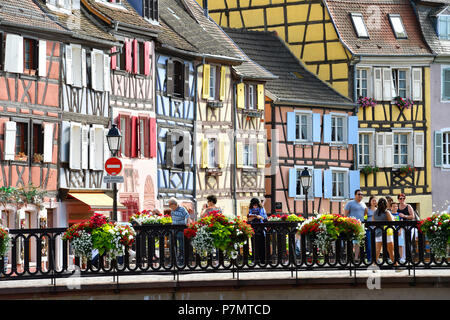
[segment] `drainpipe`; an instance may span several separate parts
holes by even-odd
[[[353,82],[352,80],[353,88],[353,100],[356,104],[354,110],[353,115],[358,115],[359,107],[358,109],[357,101],[358,97],[357,96],[357,88],[356,84],[357,74],[357,63],[360,62],[360,58],[358,56],[357,60],[355,59],[353,64]],[[358,160],[357,147],[355,144],[353,147],[353,153],[354,169],[357,170],[358,168]]]
[[[204,15],[207,17],[209,17],[208,2],[208,0],[203,0],[203,5]]]
[[[235,82],[233,85],[233,109],[234,113],[233,120],[233,126],[234,130],[233,139],[233,155],[232,153],[233,161],[233,177],[232,181],[233,189],[233,200],[234,214],[237,218],[237,200],[236,183],[237,169],[236,165],[237,157],[236,152],[237,152],[236,148],[237,138],[237,130],[236,125],[237,121],[237,102],[236,91],[237,85]],[[241,75],[239,83],[243,83],[243,78]]]

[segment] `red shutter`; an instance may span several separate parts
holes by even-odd
[[[112,56],[111,54],[111,70],[116,70],[117,62],[117,55],[113,54]],[[117,52],[117,48],[116,47],[112,47],[111,49],[111,53],[113,53]]]
[[[150,158],[152,158],[156,157],[157,151],[157,137],[156,122],[156,118],[149,118],[149,137],[150,141],[149,146],[149,154]]]
[[[123,133],[121,129],[121,116],[120,114],[116,117],[115,122],[116,124],[122,136],[123,136]],[[121,157],[122,156],[121,152],[121,148],[120,148],[117,153],[117,156]],[[122,138],[121,144],[125,143],[124,142]]]
[[[145,158],[149,158],[150,156],[150,145],[149,147],[150,139],[150,130],[149,119],[148,117],[144,117],[139,120],[142,120],[143,128],[144,141],[139,142],[141,143],[140,148],[141,146],[141,153]]]
[[[131,46],[131,42],[128,40],[126,40],[125,43],[125,69],[127,72],[131,72],[132,70],[132,63]]]
[[[138,117],[133,116],[132,118],[131,116],[131,150],[130,157],[134,158],[138,157],[138,135],[139,137],[138,130]]]
[[[151,57],[150,53],[151,43],[149,42],[145,42],[144,45],[144,75],[148,76],[150,73],[150,65],[151,67],[150,61]]]
[[[131,71],[135,74],[137,74],[139,70],[138,69],[138,43],[137,39],[134,39],[132,43],[133,48],[132,49],[133,54],[131,55],[133,56],[132,59],[133,71]]]

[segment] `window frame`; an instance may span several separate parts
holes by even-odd
[[[447,82],[449,86],[450,86],[450,65],[441,65],[441,102],[446,102],[446,103],[450,102],[450,94],[449,96],[445,96],[445,83]],[[447,81],[445,81],[445,71],[448,70],[449,72],[449,80]],[[449,93],[450,91],[450,87],[449,88]]]
[[[351,20],[356,34],[358,38],[363,39],[367,39],[371,38],[369,36],[368,30],[365,23],[362,13],[350,13]],[[365,30],[360,30],[359,27],[361,27],[361,25],[358,24],[358,22],[363,23],[362,24],[362,26],[364,29]]]
[[[209,85],[209,96],[208,100],[216,101],[219,100],[218,97],[218,87],[220,90],[220,84],[217,78],[221,79],[217,76],[218,66],[216,65],[211,64],[210,66]],[[214,95],[210,94],[214,92]],[[219,70],[219,74],[220,76],[220,72]]]
[[[38,68],[38,54],[39,56],[38,47],[38,42],[36,39],[28,37],[23,37],[23,73],[26,74],[35,75]],[[31,55],[31,59],[27,59],[27,44],[28,44],[32,45],[29,51],[29,55]],[[31,68],[27,68],[27,64],[31,64]]]
[[[247,143],[243,143],[243,147],[242,151],[243,155],[242,154],[243,160],[242,158],[243,168],[249,169],[258,167],[257,166],[256,160],[257,150],[257,145],[254,143],[249,143],[251,142]]]
[[[348,116],[343,114],[331,113],[331,124],[330,128],[331,132],[331,137],[330,144],[335,145],[339,145],[346,144],[347,142],[347,128]],[[342,140],[336,140],[337,134],[338,133],[334,131],[338,129],[333,124],[333,120],[334,120],[335,124],[337,119],[342,119]],[[333,138],[333,134],[335,138],[334,140]]]
[[[294,143],[299,144],[312,144],[313,142],[313,113],[312,111],[304,110],[295,110],[295,138]],[[300,116],[306,116],[306,135],[307,135],[306,139],[297,139],[299,131],[299,123],[298,119],[302,117]]]
[[[398,168],[403,166],[412,165],[412,164],[410,160],[412,158],[411,153],[413,149],[411,145],[411,141],[413,132],[404,130],[395,130],[397,131],[392,131],[393,135],[393,163],[392,161],[393,167],[394,167]],[[406,136],[406,148],[407,148],[406,153],[396,153],[396,147],[398,144],[399,148],[399,152],[400,150],[402,145],[405,145],[399,141],[400,142],[396,142],[396,136],[398,139],[399,135]],[[406,163],[401,162],[399,158],[403,156],[406,156]],[[397,163],[396,161],[396,156],[398,157]]]
[[[358,140],[358,150],[357,148],[358,156],[358,167],[374,166],[375,162],[375,131],[373,130],[368,131],[360,130],[358,132],[359,137]],[[368,152],[367,156],[369,157],[368,162],[369,163],[362,163],[360,160],[361,155],[360,150],[361,136],[363,135],[367,135],[368,137]]]
[[[298,200],[302,200],[306,198],[300,181],[301,172],[305,169],[305,166],[307,168],[311,176],[311,185],[308,191],[308,198],[312,199],[314,196],[314,166],[302,165],[297,165],[295,166],[296,172],[296,194],[295,199]],[[300,193],[298,192],[299,190],[297,189],[300,189]]]
[[[371,94],[369,88],[370,90],[370,84],[369,86],[370,80],[370,69],[365,67],[359,67],[357,68],[356,69],[356,85],[357,97],[369,97]],[[364,80],[365,78],[366,83],[366,87],[364,88],[363,88],[361,84]],[[366,77],[364,78],[362,76],[362,72],[365,71],[366,73]],[[366,92],[365,96],[363,93],[364,89],[366,91]]]
[[[408,37],[406,31],[405,26],[402,19],[400,14],[388,14],[388,15],[392,30],[396,39],[407,39]],[[398,29],[397,31],[396,29],[396,24],[397,23],[393,22],[397,20],[400,24],[400,25],[403,30],[403,34],[400,34]]]
[[[447,169],[450,168],[450,131],[441,131],[442,135],[442,167]],[[447,155],[447,163],[445,162],[445,158]],[[447,149],[447,152],[444,152],[445,148]],[[447,141],[445,142],[444,140],[446,139]]]
[[[392,98],[394,98],[398,96],[402,97],[403,99],[408,98],[411,96],[411,88],[410,84],[412,80],[411,73],[411,69],[407,68],[397,67],[396,67],[391,68],[392,89],[391,87],[392,93]],[[405,88],[400,89],[400,81],[405,81]],[[404,72],[405,73],[405,77],[404,79],[400,79],[400,72]],[[400,90],[404,90],[405,94],[403,97],[400,93]]]
[[[208,151],[208,168],[212,168],[213,169],[218,168],[217,153],[217,145],[218,141],[217,138],[213,137],[206,137],[206,138],[208,142],[207,153]]]
[[[450,15],[439,15],[437,19],[437,24],[436,29],[439,39],[446,40],[450,40]],[[441,25],[443,21],[441,20],[445,19],[446,29],[446,35],[444,36],[443,37],[440,31],[441,31]]]

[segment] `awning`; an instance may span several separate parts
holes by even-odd
[[[99,211],[103,210],[110,211],[113,209],[113,198],[112,198],[104,193],[83,193],[69,192],[68,194],[74,198],[88,205],[92,211]],[[118,201],[117,204],[117,210],[123,210],[128,209]]]

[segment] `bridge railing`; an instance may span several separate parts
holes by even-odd
[[[201,256],[194,252],[189,240],[183,236],[184,225],[148,225],[135,227],[136,233],[136,240],[132,247],[127,249],[125,255],[112,260],[107,256],[99,256],[94,252],[85,262],[74,256],[69,243],[61,238],[66,228],[40,229],[11,229],[12,245],[7,254],[0,261],[0,280],[18,280],[23,279],[68,277],[78,270],[82,276],[153,274],[218,271],[227,272],[283,270],[319,270],[330,269],[347,270],[365,269],[374,265],[380,268],[404,267],[408,269],[425,268],[449,268],[450,257],[436,258],[430,250],[428,240],[417,229],[417,221],[400,221],[396,222],[369,222],[365,223],[367,238],[360,245],[344,239],[334,240],[326,253],[322,252],[318,249],[314,240],[308,237],[297,235],[297,223],[281,222],[271,222],[253,225],[255,233],[238,251],[238,256],[231,258],[219,250],[214,250],[205,256]],[[380,257],[375,258],[377,241],[380,241]],[[392,239],[394,256],[389,256],[390,242]],[[377,240],[376,233],[381,231],[381,237]]]

